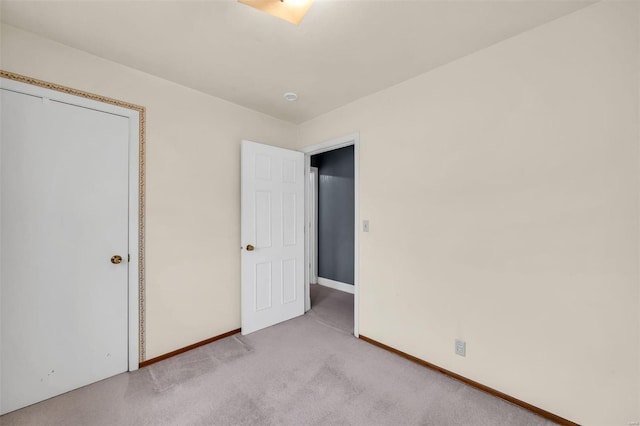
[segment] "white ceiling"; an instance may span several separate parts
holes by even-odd
[[[435,1],[429,0],[417,1],[317,0],[299,27],[232,0],[181,1],[15,1],[3,0],[1,17],[4,22],[99,56],[294,123],[300,123],[362,97],[398,83],[468,54],[579,9],[593,2],[564,0]],[[298,92],[298,102],[288,102],[283,99],[283,92]]]

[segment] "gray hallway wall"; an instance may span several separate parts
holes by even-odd
[[[354,146],[350,146],[311,156],[311,165],[318,168],[318,276],[340,282],[350,284],[354,283],[354,154]]]

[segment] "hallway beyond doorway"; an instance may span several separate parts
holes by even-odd
[[[354,330],[354,295],[317,284],[310,285],[311,309],[308,313],[312,313],[316,315],[319,320],[333,327],[352,334]]]

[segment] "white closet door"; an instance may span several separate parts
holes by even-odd
[[[128,370],[128,342],[127,265],[128,242],[128,119],[120,116],[9,91],[1,89],[0,200],[1,372],[0,413],[5,413]],[[118,265],[110,260],[116,254],[124,259]]]

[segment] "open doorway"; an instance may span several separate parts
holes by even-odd
[[[353,231],[347,231],[353,241],[353,250],[345,256],[353,257],[353,293],[337,292],[346,294],[351,298],[352,326],[348,331],[358,337],[358,317],[359,235],[355,230],[359,215],[358,194],[359,174],[358,157],[359,153],[358,136],[354,135],[307,148],[300,152],[244,140],[241,146],[241,272],[242,333],[247,334],[296,317],[311,309],[310,272],[310,233],[308,228],[310,213],[309,179],[312,155],[352,146],[353,178],[353,204],[352,213],[354,226]]]
[[[315,244],[310,251],[316,256],[310,256],[312,273],[317,271],[317,280],[310,282],[353,294],[354,276],[354,239],[355,229],[354,206],[354,146],[350,145],[345,147],[312,155],[310,159],[311,168],[309,184],[313,186],[310,193],[317,192],[310,199],[310,222],[311,226],[310,235]]]
[[[358,134],[345,137],[304,149],[307,192],[306,224],[308,225],[306,236],[307,242],[305,311],[312,309],[326,321],[339,328],[358,336],[358,224],[359,220],[358,191],[358,159],[359,153]]]

